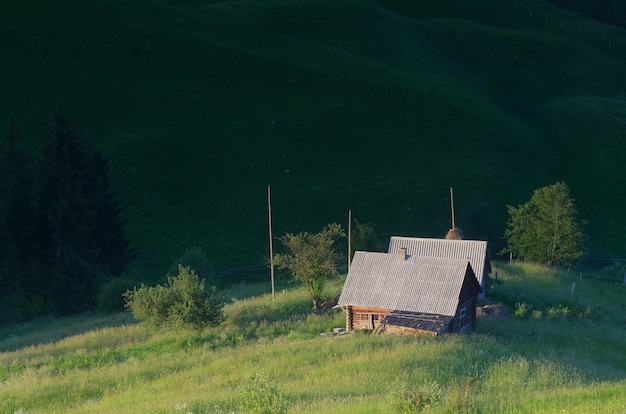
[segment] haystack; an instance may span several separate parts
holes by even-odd
[[[461,229],[455,227],[451,229],[450,229],[446,235],[445,238],[447,240],[463,240],[464,238],[463,234]]]

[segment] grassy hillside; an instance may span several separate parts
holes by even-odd
[[[272,185],[275,234],[321,229],[328,221],[346,222],[348,208],[359,222],[373,222],[382,242],[391,234],[442,237],[450,226],[448,188],[454,186],[458,225],[471,237],[488,238],[497,252],[506,220],[506,205],[528,201],[534,189],[565,179],[588,222],[593,255],[626,256],[621,237],[626,231],[624,218],[625,88],[626,32],[557,9],[542,1],[413,2],[348,0],[194,1],[85,1],[8,0],[0,17],[0,90],[0,121],[15,120],[32,152],[39,149],[47,121],[59,102],[63,102],[81,134],[95,142],[112,160],[114,181],[129,220],[128,233],[140,253],[131,273],[143,278],[161,276],[172,260],[191,245],[207,251],[217,270],[262,262],[267,255],[266,186]]]
[[[227,321],[221,326],[201,332],[149,332],[125,313],[108,318],[83,316],[69,319],[34,322],[0,329],[0,413],[48,413],[53,412],[76,413],[236,413],[256,389],[252,378],[267,378],[270,392],[272,387],[282,394],[289,413],[389,413],[408,395],[426,395],[434,404],[427,413],[623,413],[626,409],[626,362],[621,351],[626,348],[624,301],[625,286],[612,282],[530,266],[496,264],[498,279],[491,288],[492,298],[503,301],[517,317],[506,319],[479,318],[475,335],[445,335],[439,338],[384,336],[364,334],[329,336],[333,328],[343,326],[346,318],[341,310],[325,315],[313,315],[304,287],[282,284],[274,304],[269,295],[257,293],[266,286],[240,285],[225,294],[233,300],[226,306]],[[341,291],[341,278],[328,286],[327,296]],[[577,284],[573,295],[570,287],[574,280]]]

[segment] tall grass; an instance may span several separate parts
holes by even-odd
[[[591,305],[597,310],[588,315],[499,319],[479,318],[475,335],[445,335],[439,338],[366,334],[332,335],[333,328],[343,326],[346,318],[340,309],[328,314],[315,314],[305,289],[285,284],[273,302],[270,293],[235,300],[226,306],[227,320],[222,326],[201,332],[150,332],[123,314],[113,317],[107,327],[106,319],[91,316],[13,326],[0,331],[0,413],[101,413],[120,412],[143,413],[221,413],[242,412],[252,378],[268,378],[272,387],[283,396],[288,413],[373,413],[398,412],[408,404],[431,413],[522,413],[585,412],[620,413],[626,409],[626,363],[620,350],[626,348],[623,315],[619,302],[624,296],[623,289],[606,289],[600,298],[594,292],[602,282],[577,290],[573,298],[567,289],[572,276],[536,266],[497,264],[498,280],[492,287],[491,294],[513,308],[521,296],[539,309],[553,296],[557,301],[567,297],[571,306]],[[342,279],[328,284],[326,297],[340,292]],[[266,286],[246,286],[245,291],[266,290]]]

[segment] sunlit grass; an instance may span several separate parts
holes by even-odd
[[[225,310],[228,318],[224,325],[201,332],[152,332],[123,315],[114,315],[108,328],[104,318],[86,316],[60,321],[42,322],[5,328],[2,332],[4,350],[0,355],[0,412],[46,413],[51,412],[84,413],[128,412],[133,413],[223,413],[240,412],[245,396],[241,387],[255,375],[266,375],[287,399],[289,413],[389,413],[399,392],[431,392],[435,403],[427,409],[433,413],[551,413],[563,411],[577,413],[622,413],[626,407],[626,363],[620,350],[626,346],[626,335],[619,321],[621,290],[603,294],[604,303],[597,303],[592,289],[582,289],[569,299],[571,306],[589,302],[608,315],[602,317],[516,318],[505,320],[480,318],[475,335],[445,335],[440,338],[365,334],[331,335],[333,327],[343,327],[346,318],[341,310],[316,315],[304,288],[287,282],[277,293],[274,302],[270,293],[230,301]],[[494,296],[540,298],[558,295],[559,300],[570,295],[557,293],[570,282],[571,276],[536,266],[497,264],[499,279],[493,287]],[[341,291],[342,278],[329,283],[325,296],[330,297]],[[7,347],[11,332],[20,332],[20,347]],[[243,287],[243,291],[266,290],[266,284]],[[530,303],[542,307],[544,298]]]

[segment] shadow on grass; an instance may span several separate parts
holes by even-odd
[[[47,317],[28,322],[4,327],[0,329],[0,352],[11,351],[34,345],[40,345],[57,342],[71,336],[81,335],[89,332],[107,328],[113,328],[135,323],[137,322],[130,312],[121,312],[116,314],[108,315],[86,314],[71,317],[59,318]]]

